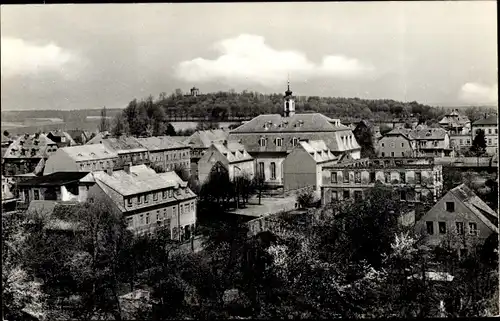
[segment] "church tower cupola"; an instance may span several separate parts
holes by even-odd
[[[284,103],[284,117],[290,117],[294,115],[295,113],[295,102],[292,95],[293,92],[290,89],[290,83],[288,79],[288,84],[286,92],[285,90]]]

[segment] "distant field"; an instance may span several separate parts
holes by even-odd
[[[94,120],[66,122],[46,122],[35,124],[29,124],[6,122],[1,122],[1,131],[7,130],[10,134],[18,135],[26,133],[31,134],[35,133],[40,130],[43,132],[46,132],[54,130],[67,130],[76,129],[92,131],[96,131],[99,125],[99,119]]]

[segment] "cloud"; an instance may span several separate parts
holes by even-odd
[[[461,88],[459,95],[460,100],[464,102],[477,104],[478,103],[482,104],[485,103],[492,104],[490,103],[496,104],[498,101],[498,84],[496,84],[489,86],[478,83],[469,82],[469,83],[464,84]]]
[[[82,66],[83,61],[74,53],[68,50],[62,48],[51,42],[45,45],[39,45],[22,40],[24,39],[5,37],[1,37],[1,76],[7,78],[17,76],[36,76],[48,72],[56,72],[65,77],[71,77],[77,74],[76,69]]]
[[[217,58],[212,60],[201,57],[179,63],[175,68],[175,74],[177,78],[190,82],[206,82],[216,80],[221,80],[241,82],[252,82],[264,85],[273,85],[281,83],[286,80],[288,73],[294,78],[301,78],[305,80],[317,77],[356,77],[361,76],[373,70],[372,66],[363,63],[356,59],[338,55],[332,55],[324,56],[321,64],[316,64],[308,59],[303,53],[293,50],[276,50],[265,43],[265,37],[243,34],[236,37],[220,41],[214,44],[213,48],[222,54]]]

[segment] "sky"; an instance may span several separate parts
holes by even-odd
[[[169,94],[179,88],[186,92],[195,85],[203,93],[234,89],[274,93],[284,93],[289,78],[294,95],[348,97],[413,101],[434,105],[497,105],[498,87],[496,1],[418,1],[414,2],[346,2],[135,4],[2,5],[1,13],[1,109],[8,110],[111,108],[122,108],[133,98],[157,97],[162,92]]]

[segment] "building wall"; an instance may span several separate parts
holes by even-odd
[[[230,163],[228,167],[229,171],[229,175],[230,179],[234,179],[236,177],[240,177],[246,175],[251,179],[254,177],[255,171],[255,162],[253,159],[247,161],[234,163]]]
[[[377,146],[377,155],[380,157],[409,157],[413,156],[413,148],[411,143],[412,142],[402,136],[385,136],[380,139]]]
[[[180,149],[158,150],[149,152],[149,158],[152,163],[162,168],[166,171],[170,171],[174,170],[175,166],[182,166],[192,173],[191,160],[191,152],[189,147]]]
[[[198,173],[199,181],[201,184],[205,183],[208,179],[211,171],[214,165],[219,162],[229,171],[228,165],[229,165],[227,158],[222,155],[215,147],[211,146],[203,156],[199,159],[198,164]]]
[[[473,124],[471,133],[472,133],[471,137],[471,141],[474,141],[473,140],[476,135],[478,129],[482,129],[485,133],[486,143],[486,152],[491,155],[497,154],[498,150],[498,125],[474,125]]]
[[[317,182],[316,175],[317,168],[316,163],[306,151],[302,148],[296,148],[289,154],[283,162],[283,184],[285,190],[292,190],[309,186],[315,186]]]
[[[463,248],[465,244],[474,243],[476,240],[483,241],[494,232],[489,228],[472,212],[459,200],[452,193],[448,193],[443,197],[416,223],[416,232],[425,234],[427,242],[436,245],[442,241],[452,239],[452,244],[456,247]],[[456,222],[463,222],[465,235],[459,236],[456,232]],[[478,235],[476,236],[470,234],[469,224],[470,222],[477,223]],[[433,222],[434,234],[432,235],[427,234],[426,229],[426,222]],[[446,202],[454,202],[455,209],[454,212],[450,212],[446,211]],[[439,234],[439,222],[444,222],[446,225],[446,234]]]
[[[255,174],[260,175],[259,171],[260,169],[260,163],[263,163],[264,169],[264,179],[265,177],[264,183],[273,186],[279,186],[283,185],[283,163],[286,157],[286,155],[275,153],[277,154],[267,153],[251,153],[252,157],[254,157],[256,163],[255,168]],[[271,179],[271,164],[275,162],[276,170],[276,177]]]
[[[468,149],[471,147],[472,143],[471,137],[468,133],[463,135],[451,135],[450,138],[450,147],[457,151],[459,151],[462,149]]]
[[[66,154],[64,150],[60,149],[57,152],[50,156],[45,163],[45,166],[43,175],[47,175],[55,172],[68,171],[75,172],[80,171],[79,167],[75,161],[67,154]]]
[[[349,191],[350,198],[354,198],[354,191],[364,191],[375,186],[375,182],[379,181],[384,184],[396,187],[413,186],[415,190],[415,193],[409,190],[406,194],[406,201],[419,201],[417,193],[418,191],[422,197],[432,196],[435,200],[439,197],[442,190],[442,168],[439,164],[434,166],[387,168],[323,168],[322,183],[322,204],[328,204],[332,199],[333,192],[337,192],[337,196],[340,200],[344,199],[344,191]],[[415,177],[417,172],[421,174],[421,184],[416,183]],[[337,182],[332,181],[332,173],[337,173]],[[405,183],[401,181],[400,173],[405,173]],[[370,173],[375,173],[374,179],[370,180]],[[356,173],[359,173],[360,180],[356,181]],[[344,182],[344,178],[347,174],[349,181]],[[386,182],[386,172],[389,176]]]

